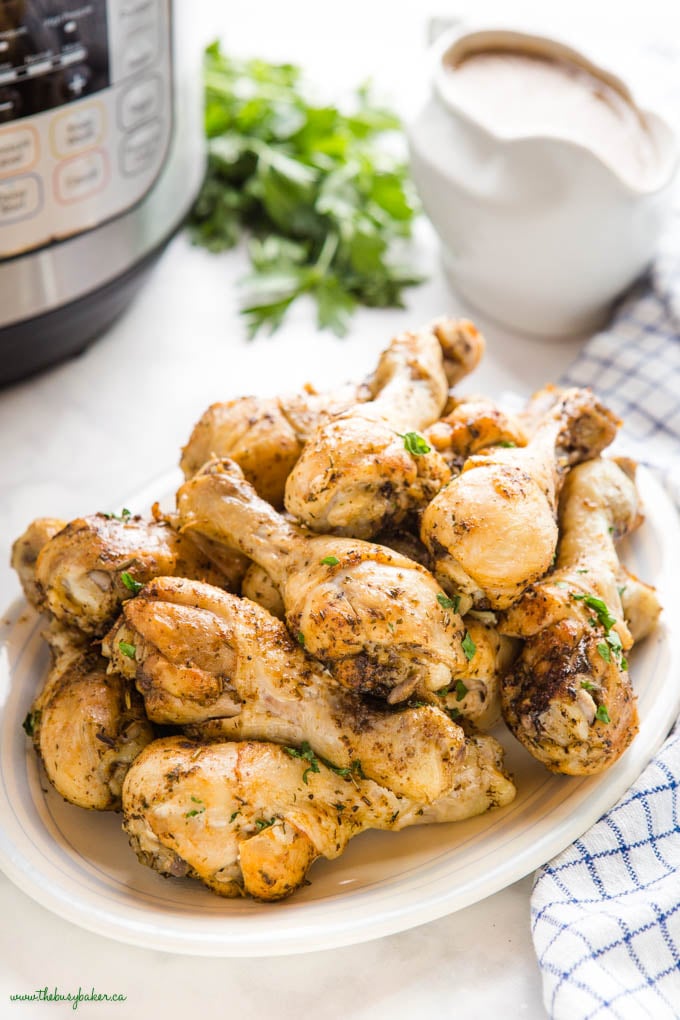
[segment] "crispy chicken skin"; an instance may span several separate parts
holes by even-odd
[[[406,447],[404,436],[428,426],[438,418],[447,398],[449,379],[461,378],[476,366],[484,346],[483,339],[471,323],[443,318],[415,333],[407,332],[396,337],[381,357],[374,379],[375,399],[354,406],[326,420],[308,440],[285,485],[285,508],[313,531],[369,539],[384,527],[396,525],[413,509],[427,504],[451,476],[444,459],[435,451],[412,453]]]
[[[23,534],[13,543],[11,555],[11,566],[17,573],[27,601],[35,608],[39,608],[42,596],[35,579],[36,563],[40,552],[47,543],[67,525],[66,521],[54,518],[37,518],[31,523]]]
[[[561,539],[556,567],[552,574],[526,591],[518,602],[504,614],[499,626],[504,632],[527,639],[518,660],[502,682],[502,714],[513,733],[535,757],[553,771],[576,775],[599,773],[613,764],[630,744],[638,729],[637,712],[625,655],[634,640],[624,617],[618,587],[620,567],[614,543],[638,522],[637,497],[634,482],[612,460],[596,459],[574,468],[566,480],[560,506]]]
[[[470,595],[477,606],[504,610],[516,600],[524,589],[548,571],[553,559],[557,543],[556,504],[560,486],[569,467],[600,452],[615,437],[617,422],[588,390],[570,389],[556,393],[551,387],[549,410],[537,419],[529,444],[522,448],[494,447],[468,458],[461,473],[428,505],[422,517],[421,536],[435,560],[435,573],[439,580],[452,590]]]
[[[142,700],[130,683],[117,674],[107,673],[108,663],[95,647],[85,642],[81,636],[53,624],[48,636],[53,656],[53,663],[44,687],[32,705],[29,717],[34,744],[42,760],[49,781],[65,800],[82,808],[100,810],[119,810],[123,778],[132,761],[155,736],[153,728],[146,718]]]
[[[204,744],[177,736],[156,741],[138,757],[126,778],[123,793],[124,824],[139,860],[165,875],[195,877],[221,896],[231,897],[246,895],[269,901],[285,898],[302,884],[313,861],[319,857],[338,858],[354,835],[371,828],[392,830],[426,822],[457,820],[512,801],[516,789],[503,772],[497,745],[487,737],[470,744],[458,786],[429,809],[357,776],[341,777],[318,761],[314,772],[309,761],[291,756],[285,749],[272,743],[228,742]]]
[[[519,418],[508,414],[490,399],[482,396],[467,396],[459,399],[451,394],[442,418],[424,430],[425,437],[432,447],[443,456],[451,470],[458,473],[469,456],[486,448],[495,446],[522,447],[528,443],[528,431]]]
[[[216,456],[228,457],[240,465],[246,477],[262,497],[277,507],[283,507],[285,481],[300,455],[308,437],[327,415],[340,412],[359,401],[370,398],[370,389],[366,384],[344,386],[333,392],[318,394],[310,386],[306,392],[292,396],[265,398],[248,396],[213,404],[208,408],[194,428],[189,441],[183,449],[180,465],[186,477],[190,478],[209,460]]]
[[[364,774],[390,789],[429,803],[450,787],[463,753],[463,733],[439,707],[423,706],[396,711],[379,704],[366,704],[360,696],[340,686],[292,640],[284,625],[254,603],[199,582],[160,577],[123,605],[122,616],[102,645],[116,671],[134,681],[145,699],[148,718],[157,723],[190,724],[192,734],[209,737],[268,740],[299,747],[307,743],[318,756],[345,770],[359,760]]]
[[[146,521],[137,516],[118,518],[101,513],[74,520],[46,542],[38,555],[35,572],[35,582],[39,592],[38,607],[49,611],[63,624],[91,635],[102,635],[114,620],[122,602],[132,594],[121,576],[126,571],[135,581],[143,583],[158,575],[176,575],[201,579],[226,587],[238,587],[244,568],[244,558],[222,549],[223,558],[220,570],[189,536],[181,536],[163,521]],[[228,561],[233,567],[233,576],[225,575],[224,568]]]
[[[466,661],[462,646],[464,631],[459,615],[440,605],[445,596],[429,572],[420,565],[384,547],[352,539],[324,536],[310,536],[292,525],[257,496],[236,464],[217,460],[205,465],[200,473],[180,488],[177,495],[178,513],[185,531],[202,533],[237,548],[267,571],[282,595],[289,630],[311,655],[324,662],[345,687],[386,698],[392,703],[405,700],[415,693],[436,690],[447,685],[456,669]]]

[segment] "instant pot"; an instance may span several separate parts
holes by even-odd
[[[201,46],[193,41],[186,0],[13,0],[0,0],[0,383],[9,382],[81,350],[122,311],[171,236],[182,223],[199,188],[203,176]]]

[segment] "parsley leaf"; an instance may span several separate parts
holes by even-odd
[[[467,687],[462,680],[457,680],[455,687],[456,697],[456,701],[460,702],[464,699],[468,692],[468,688]]]
[[[460,604],[460,596],[457,595],[452,598],[447,597],[444,593],[438,593],[436,598],[441,607],[445,609],[451,609],[455,612],[457,612]]]
[[[367,85],[357,89],[351,110],[310,102],[297,66],[231,58],[215,42],[206,49],[204,65],[205,99],[205,131],[208,141],[208,170],[188,225],[194,242],[213,252],[229,249],[247,233],[252,271],[243,283],[242,308],[250,336],[263,329],[273,333],[282,323],[291,305],[304,294],[315,302],[318,326],[344,335],[356,305],[403,307],[402,290],[422,280],[393,261],[391,251],[409,235],[417,207],[405,160],[382,142],[386,133],[401,130],[397,116],[374,104]]]
[[[339,559],[334,556],[326,556],[320,561],[322,565],[334,566],[339,563]]]
[[[404,447],[408,453],[414,456],[421,456],[425,455],[431,451],[431,447],[424,438],[418,432],[408,432],[405,434],[398,434],[404,441]]]
[[[320,773],[319,761],[315,755],[309,743],[305,740],[301,745],[300,750],[286,746],[283,748],[289,756],[305,760],[309,763],[309,767],[305,769],[302,776],[303,782],[307,785],[308,781],[307,777],[309,773]]]
[[[607,708],[603,703],[597,709],[596,714],[596,718],[600,721],[604,723],[610,723],[611,721]]]
[[[144,584],[134,579],[128,571],[123,571],[121,574],[121,579],[126,588],[135,596],[144,586]]]
[[[27,714],[22,724],[22,728],[23,728],[28,737],[33,737],[36,729],[40,721],[41,714],[40,710],[36,710]]]
[[[300,630],[297,635],[297,640],[299,644],[303,647],[305,647],[305,637],[304,635]]]
[[[605,602],[598,597],[588,594],[581,594],[571,593],[572,598],[577,601],[583,601],[585,605],[594,610],[602,626],[608,631],[615,625],[616,619],[611,615]]]
[[[268,819],[259,819],[255,820],[255,823],[258,833],[269,827],[273,826],[277,820],[275,817]]]
[[[468,630],[466,630],[462,643],[462,647],[466,657],[470,661],[474,656],[476,652],[476,646]]]
[[[602,642],[597,644],[597,650],[602,659],[607,663],[611,662],[611,653],[608,643]]]
[[[199,806],[198,808],[192,809],[185,813],[185,818],[189,818],[194,817],[201,814],[205,812],[206,807],[202,799],[196,797],[192,795],[191,797],[191,801]]]
[[[119,648],[122,654],[129,658],[134,660],[136,656],[136,645],[121,640],[119,643]]]
[[[121,521],[127,523],[132,515],[131,511],[124,507],[119,515],[114,513],[107,513],[105,512],[101,515],[108,519],[113,519]]]

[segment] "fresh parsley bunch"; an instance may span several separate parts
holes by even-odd
[[[395,240],[408,237],[416,209],[406,165],[385,147],[383,135],[401,128],[396,115],[372,104],[367,85],[357,89],[352,111],[311,104],[304,96],[299,68],[289,64],[276,65],[259,60],[235,60],[223,54],[217,42],[206,49],[205,69],[208,172],[191,216],[190,229],[195,242],[215,252],[235,246],[245,227],[250,234],[249,249],[252,271],[244,281],[243,313],[247,316],[250,337],[266,326],[273,333],[298,295],[309,294],[316,300],[318,325],[343,336],[356,303],[377,307],[402,306],[402,288],[421,282],[409,269],[393,264],[388,257]]]

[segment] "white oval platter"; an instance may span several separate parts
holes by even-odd
[[[660,627],[631,655],[631,671],[639,701],[640,733],[620,761],[602,777],[576,778],[552,776],[530,758],[505,729],[494,731],[508,751],[507,760],[519,790],[512,805],[466,822],[410,829],[398,834],[368,833],[357,837],[338,861],[316,863],[310,873],[311,884],[287,901],[273,905],[220,899],[190,880],[166,880],[140,865],[128,845],[117,815],[86,812],[63,802],[48,785],[21,725],[49,664],[40,633],[44,622],[22,602],[14,604],[0,625],[0,867],[28,895],[69,921],[103,935],[140,946],[196,955],[235,957],[278,955],[340,947],[391,934],[451,913],[493,893],[533,871],[578,837],[623,795],[656,751],[680,710],[680,599],[676,583],[680,573],[680,523],[674,507],[656,479],[641,469],[639,478],[646,514],[645,524],[623,545],[623,559],[629,569],[657,586],[665,610]],[[148,505],[141,499],[128,505],[141,512]]]

